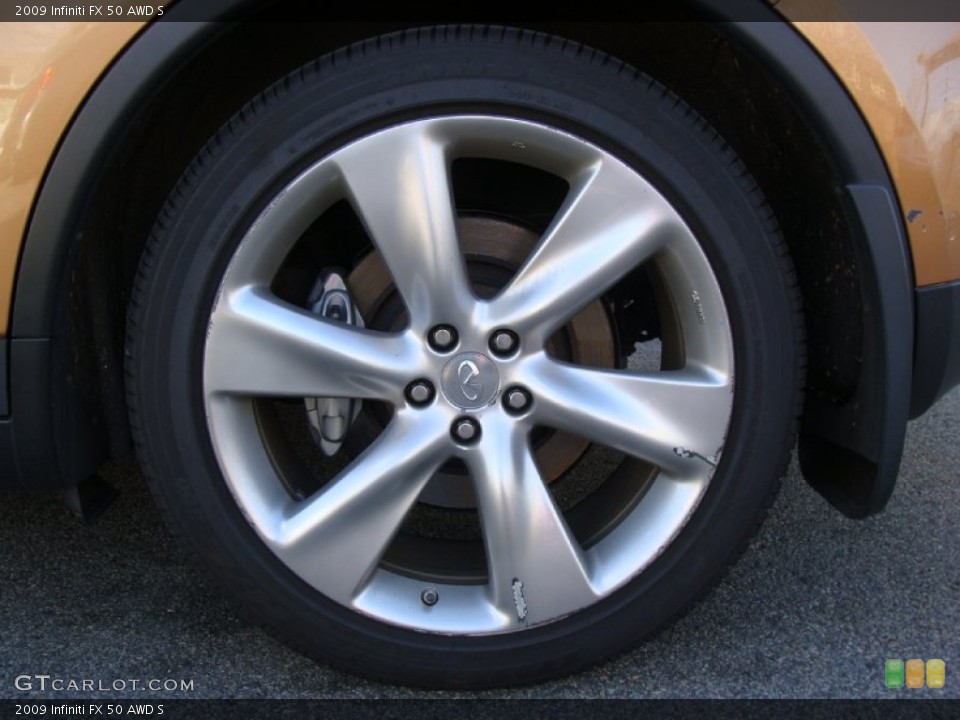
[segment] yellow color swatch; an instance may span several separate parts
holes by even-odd
[[[908,659],[906,662],[906,686],[912,688],[922,688],[924,685],[924,661],[921,659]]]
[[[928,688],[940,688],[944,687],[945,681],[945,662],[941,659],[932,659],[927,661],[926,666],[926,680]]]

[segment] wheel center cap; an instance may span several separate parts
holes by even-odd
[[[441,386],[444,396],[454,405],[463,409],[477,409],[490,404],[495,398],[499,389],[500,377],[495,363],[482,353],[466,352],[454,356],[444,367],[441,378]]]

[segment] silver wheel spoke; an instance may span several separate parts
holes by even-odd
[[[587,606],[598,599],[589,581],[589,570],[581,549],[555,505],[534,462],[525,433],[509,418],[493,416],[484,425],[484,434],[477,452],[468,453],[467,461],[475,484],[489,568],[490,591],[494,604],[503,612],[523,623],[533,624]]]
[[[376,442],[316,496],[301,505],[293,506],[280,524],[273,550],[306,580],[321,588],[325,594],[339,601],[348,603],[359,593],[364,583],[372,574],[404,518],[435,470],[447,456],[447,419],[421,413],[418,419],[399,413]]]
[[[443,143],[431,133],[432,125],[409,125],[374,136],[347,148],[337,156],[337,164],[344,178],[353,204],[386,264],[409,310],[412,327],[420,333],[438,323],[464,324],[472,310],[472,299],[458,243],[452,193]]]
[[[695,369],[655,373],[641,373],[582,368],[564,364],[542,355],[533,361],[525,372],[529,387],[536,399],[534,414],[537,423],[573,433],[652,463],[672,475],[683,477],[702,474],[716,464],[724,442],[732,400],[732,381],[728,377],[705,370]]]
[[[207,393],[305,397],[309,396],[401,399],[403,388],[417,370],[417,350],[414,341],[403,335],[384,335],[322,319],[303,310],[284,304],[260,287],[244,287],[223,295],[211,319],[207,337],[204,382]]]
[[[492,324],[514,328],[532,344],[541,345],[551,333],[637,265],[685,230],[661,200],[636,178],[634,172],[617,162],[603,158],[584,171],[572,187],[568,198],[538,246],[503,292],[493,300],[489,309]]]

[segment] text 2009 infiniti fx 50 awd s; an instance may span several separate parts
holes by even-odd
[[[906,424],[960,380],[960,23],[813,22],[792,1],[730,10],[689,2],[682,22],[526,22],[501,26],[311,21],[283,3],[219,0],[198,18],[196,4],[179,0],[150,22],[12,22],[0,26],[0,481],[4,489],[58,490],[83,507],[85,477],[133,444],[159,506],[215,578],[281,637],[324,661],[376,678],[435,687],[477,687],[527,682],[581,669],[636,642],[677,615],[734,560],[771,502],[794,446],[805,478],[842,512],[859,518],[881,511],[895,483]],[[842,17],[842,7],[820,2],[826,20]]]

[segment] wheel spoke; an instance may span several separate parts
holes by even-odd
[[[695,369],[655,373],[598,370],[567,365],[541,355],[533,359],[525,373],[526,381],[536,400],[534,411],[536,423],[573,433],[652,463],[675,477],[688,477],[716,464],[722,451],[732,400],[732,381],[729,377],[705,370]]]
[[[485,424],[479,452],[470,453],[467,460],[475,484],[489,568],[490,591],[494,604],[504,613],[528,625],[574,611],[595,602],[597,597],[590,583],[587,563],[578,544],[555,505],[535,464],[525,433],[518,430],[512,421],[502,416],[494,416]]]
[[[400,401],[404,386],[416,372],[418,356],[415,343],[404,335],[386,335],[323,319],[282,302],[260,287],[244,287],[224,295],[212,315],[207,338],[204,380],[206,392],[255,396],[330,397],[377,398]]]
[[[337,163],[344,178],[354,207],[383,258],[410,313],[412,327],[420,332],[438,323],[464,324],[472,308],[472,299],[458,243],[452,193],[443,143],[431,135],[430,126],[415,124],[374,136],[346,149],[337,156]]]
[[[317,495],[300,505],[293,506],[281,523],[273,543],[274,551],[303,577],[335,600],[348,603],[359,593],[364,583],[371,575],[407,513],[432,475],[448,455],[447,420],[422,413],[417,418],[398,413],[379,439],[337,478]]]
[[[615,161],[603,159],[587,169],[573,186],[565,203],[537,247],[504,291],[492,301],[489,310],[493,324],[510,327],[526,336],[528,342],[541,345],[549,335],[628,272],[685,230],[659,196],[630,170]]]

